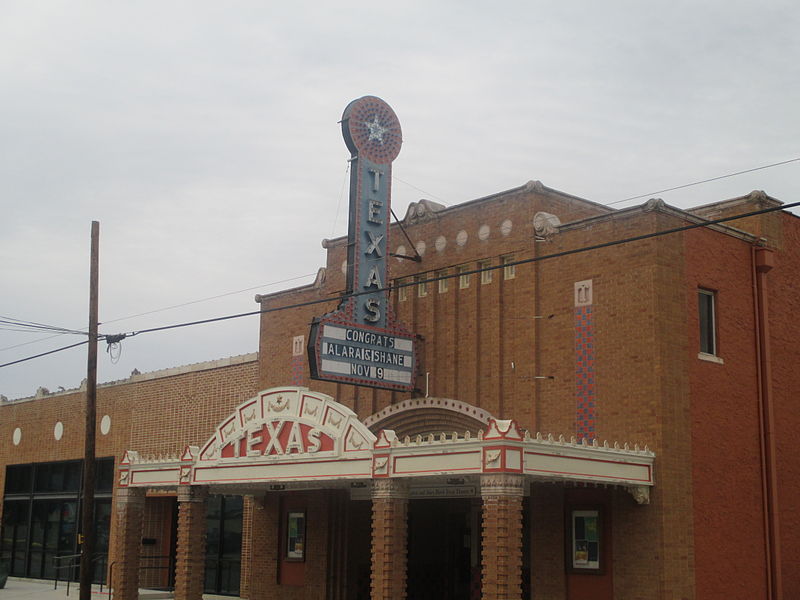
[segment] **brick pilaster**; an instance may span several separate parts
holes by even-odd
[[[254,497],[246,494],[243,498],[242,529],[241,567],[240,572],[240,597],[245,598],[249,598],[250,565],[252,548],[252,514],[254,506]]]
[[[523,478],[518,475],[500,474],[482,475],[481,486],[481,493],[483,500],[482,533],[482,581],[481,596],[482,600],[522,600],[521,578],[522,568],[522,516]]]
[[[271,494],[265,497],[252,497],[250,515],[250,538],[251,550],[249,559],[248,600],[266,600],[276,597],[277,589],[279,503],[277,495]]]
[[[145,497],[145,488],[124,488],[117,489],[116,496],[116,506],[114,532],[114,562],[112,576],[112,584],[114,596],[117,600],[138,600],[140,547],[142,532]]]
[[[408,485],[404,482],[388,479],[373,480],[372,503],[372,558],[371,581],[371,600],[406,600],[407,553]]]
[[[175,600],[202,600],[204,584],[205,566],[206,501],[207,493],[206,488],[194,486],[180,486],[178,490],[178,521],[175,578]]]

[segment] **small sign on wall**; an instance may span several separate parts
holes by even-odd
[[[305,554],[305,512],[289,512],[287,515],[287,536],[286,559],[300,561],[304,560]]]

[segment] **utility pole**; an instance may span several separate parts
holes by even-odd
[[[91,221],[90,288],[89,301],[89,329],[86,398],[85,433],[85,446],[83,470],[82,514],[80,544],[80,600],[91,600],[91,586],[93,577],[94,521],[95,453],[96,395],[97,373],[98,311],[99,241],[99,221]]]

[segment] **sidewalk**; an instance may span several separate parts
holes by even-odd
[[[77,582],[71,582],[68,597],[66,582],[60,581],[57,589],[53,590],[53,581],[9,577],[4,589],[0,589],[0,600],[79,600],[79,586]],[[145,589],[139,589],[139,600],[155,600],[175,597],[172,592],[168,592]],[[92,600],[109,600],[108,586],[104,586],[101,593],[99,585],[92,585]],[[236,597],[207,594],[203,594],[203,600],[236,600]],[[109,598],[113,599],[113,592]]]
[[[0,600],[79,600],[79,584],[75,582],[70,582],[69,595],[67,597],[67,583],[62,581],[58,583],[58,588],[54,589],[53,581],[35,580],[9,577],[4,589],[0,589]],[[99,585],[92,585],[92,600],[109,600],[108,587],[104,587],[101,593]],[[140,598],[172,598],[172,593],[158,592],[151,590],[140,590]]]
[[[69,596],[67,596],[67,582],[59,582],[58,589],[53,590],[53,581],[32,580],[10,577],[9,578],[4,589],[0,589],[0,600],[36,600],[40,599],[47,600],[66,599],[77,600],[79,596],[79,586],[75,581],[70,584]],[[92,600],[103,600],[108,598],[108,588],[104,587],[101,594],[99,586],[92,586]]]

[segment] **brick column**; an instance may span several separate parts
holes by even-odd
[[[501,474],[487,474],[482,476],[481,485],[481,493],[483,501],[482,532],[482,581],[481,596],[482,600],[522,600],[521,581],[522,551],[522,517],[523,479],[521,475]]]
[[[114,559],[111,585],[113,589],[114,597],[118,600],[138,600],[140,547],[142,532],[145,497],[145,489],[124,487],[117,490],[116,495],[116,505],[114,529],[114,544],[113,553]]]
[[[373,480],[372,501],[372,557],[371,580],[371,600],[405,600],[407,592],[406,588],[407,568],[407,552],[408,482],[388,479]]]
[[[275,494],[270,494],[265,497],[252,497],[250,515],[250,540],[248,594],[249,600],[267,600],[278,597],[277,583],[278,563],[278,548],[279,496]]]
[[[179,486],[177,495],[178,505],[178,521],[175,578],[175,600],[202,600],[204,584],[205,566],[206,504],[207,489],[203,487],[183,485]]]
[[[240,598],[249,598],[249,584],[251,571],[250,566],[252,546],[252,515],[254,507],[254,499],[252,495],[243,495],[242,532],[241,560],[240,575]]]

